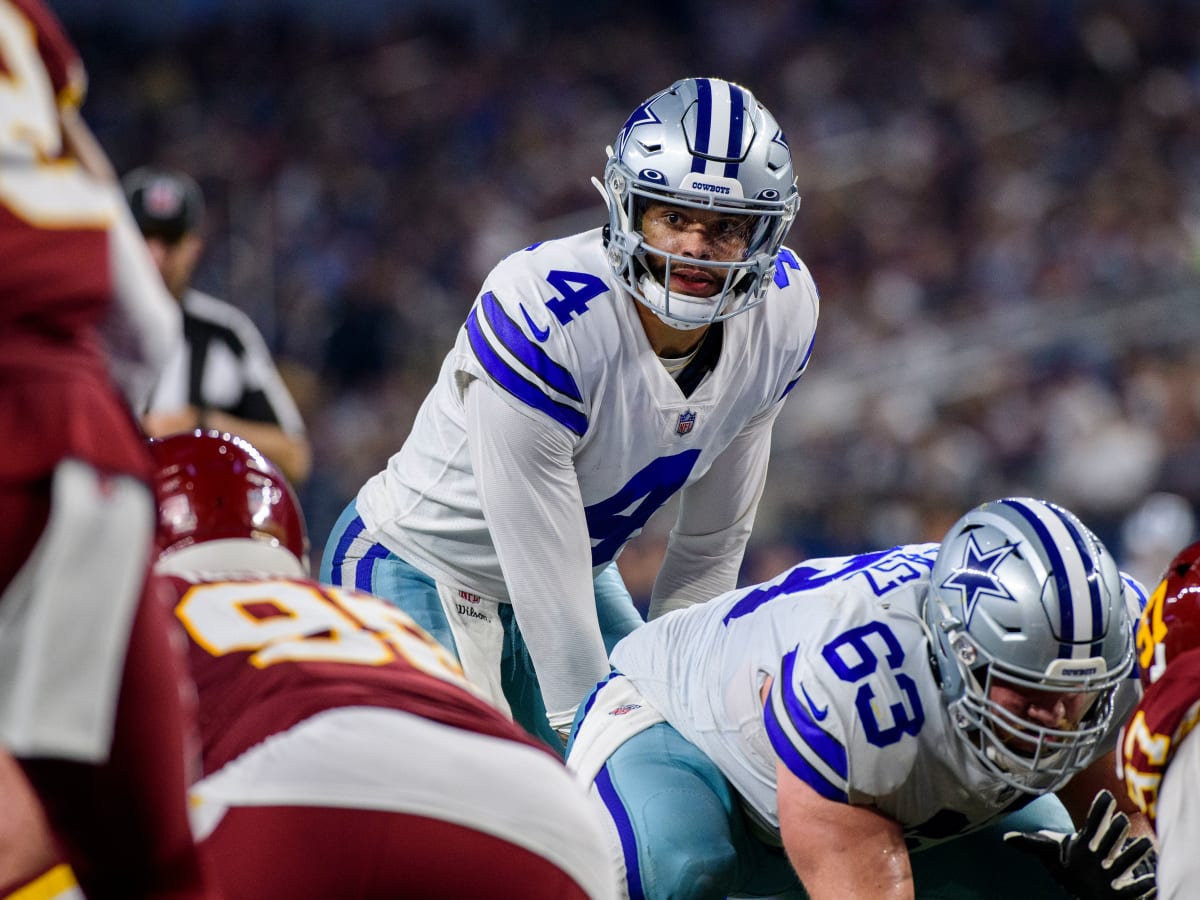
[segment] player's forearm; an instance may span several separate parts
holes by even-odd
[[[829,864],[802,877],[802,882],[810,900],[915,900],[915,889],[907,854],[902,850],[888,852],[882,855],[856,853],[830,859]]]

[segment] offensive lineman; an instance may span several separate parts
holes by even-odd
[[[1129,838],[1126,814],[1114,814],[1112,753],[1118,729],[1140,693],[1133,668],[1132,612],[1143,599],[1139,586],[1123,579],[1104,547],[1072,514],[1042,501],[1018,498],[985,503],[957,521],[941,544],[908,545],[852,557],[806,561],[769,581],[653,621],[621,641],[612,655],[614,671],[583,706],[567,759],[606,812],[613,858],[621,866],[629,898],[724,898],[727,894],[799,896],[800,881],[813,900],[1023,897],[1147,898],[1154,891],[1149,837]],[[1064,890],[1016,846],[1042,857]],[[1081,826],[1075,830],[1052,791]]]
[[[782,243],[799,206],[789,148],[777,121],[744,87],[715,78],[686,78],[646,100],[629,117],[611,149],[600,188],[608,207],[608,226],[529,247],[505,258],[488,276],[406,442],[348,506],[328,539],[321,569],[322,579],[368,590],[403,608],[457,655],[467,675],[529,730],[561,749],[579,701],[608,670],[606,650],[642,622],[614,563],[621,549],[672,496],[680,494],[680,508],[651,600],[650,618],[733,588],[764,484],[773,422],[808,363],[818,314],[817,292],[805,265]]]

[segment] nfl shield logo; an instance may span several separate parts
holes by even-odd
[[[696,417],[696,412],[689,410],[680,414],[675,431],[679,435],[685,435],[692,431]]]

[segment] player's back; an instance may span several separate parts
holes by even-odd
[[[59,158],[62,150],[58,104],[76,102],[84,87],[82,69],[73,47],[41,4],[30,0],[0,2],[0,63],[9,74],[0,140],[0,278],[0,365],[11,364],[16,353],[23,368],[39,365],[49,370],[78,361],[83,351],[96,352],[86,331],[104,315],[112,294],[106,231],[115,216],[116,190],[84,174],[75,160]]]
[[[112,471],[146,471],[145,453],[132,420],[109,376],[109,362],[98,328],[113,306],[114,284],[110,231],[120,212],[118,189],[86,174],[73,159],[63,158],[58,105],[74,105],[81,97],[85,79],[79,59],[57,22],[37,0],[0,1],[0,66],[7,74],[0,140],[0,328],[0,381],[5,385],[7,401],[0,412],[2,431],[27,434],[28,440],[10,444],[0,464],[0,470],[18,478],[43,477],[65,456],[81,458]]]
[[[373,706],[397,709],[455,727],[526,742],[543,749],[477,695],[446,652],[401,611],[369,595],[348,589],[322,585],[304,576],[298,565],[279,562],[286,554],[264,544],[259,555],[271,560],[273,571],[291,572],[277,577],[190,573],[187,549],[172,554],[157,564],[177,616],[189,638],[189,668],[197,686],[205,773],[212,772],[261,740],[321,711],[346,706]]]

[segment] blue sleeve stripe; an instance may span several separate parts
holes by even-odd
[[[576,402],[582,402],[582,396],[576,383],[568,370],[556,362],[536,343],[530,340],[516,323],[510,318],[491,292],[486,292],[480,300],[487,322],[496,336],[514,357],[553,390]]]
[[[474,308],[468,317],[467,326],[469,341],[478,361],[498,385],[529,406],[543,413],[578,435],[583,436],[586,432],[588,423],[585,415],[572,407],[556,402],[516,372],[493,349],[481,332]]]
[[[777,718],[773,704],[768,704],[764,711],[764,718],[767,734],[777,754],[791,772],[825,798],[836,802],[848,802],[848,796],[845,790],[833,784],[811,765],[798,751],[788,738],[785,730]]]
[[[807,703],[796,694],[794,676],[795,659],[798,652],[798,647],[784,656],[780,682],[774,687],[784,704],[784,710],[799,736],[834,774],[844,782],[848,776],[848,761],[845,747],[821,727],[812,715]]]
[[[780,400],[786,397],[799,381],[806,371],[812,354],[815,343],[815,338],[810,342],[804,357],[798,369],[794,378],[786,387],[780,396]]]
[[[594,783],[604,804],[610,815],[618,833],[625,865],[628,894],[630,900],[645,900],[645,893],[642,883],[636,838],[630,817],[611,780],[606,764],[596,776]]]

